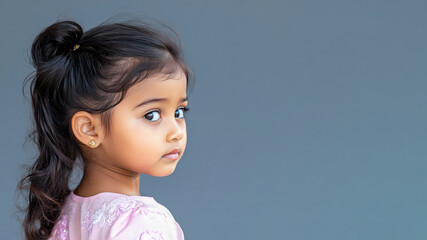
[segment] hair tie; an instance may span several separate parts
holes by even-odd
[[[77,50],[80,46],[81,45],[76,44],[73,49],[73,51]]]

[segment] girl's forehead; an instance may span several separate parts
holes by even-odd
[[[184,94],[185,96],[186,90],[186,86],[187,82],[184,74],[176,74],[173,76],[162,74],[157,74],[150,77],[144,79],[134,85],[127,91],[130,96],[135,96],[139,98],[146,96],[147,97],[156,97],[160,96],[167,97],[173,97],[175,96],[180,97]]]

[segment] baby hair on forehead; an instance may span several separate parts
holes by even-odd
[[[155,25],[143,20],[137,18],[121,21],[107,21],[85,31],[79,23],[71,20],[59,20],[42,30],[35,38],[31,46],[31,60],[34,70],[24,81],[23,89],[30,82],[29,88],[32,110],[32,118],[34,127],[29,135],[37,145],[39,152],[18,184],[20,190],[27,192],[26,218],[23,223],[24,231],[27,239],[47,239],[50,235],[66,198],[70,193],[69,182],[71,174],[78,158],[82,157],[82,150],[71,129],[71,119],[76,112],[83,111],[101,115],[101,121],[108,135],[110,127],[111,109],[122,101],[126,91],[134,85],[155,74],[160,73],[169,76],[181,72],[185,75],[188,89],[193,80],[193,73],[184,61],[181,42],[178,34],[170,27],[164,24]]]

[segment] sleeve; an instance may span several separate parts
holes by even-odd
[[[107,239],[116,240],[143,240],[147,239],[154,240],[185,240],[181,229],[178,223],[166,213],[165,213],[159,209],[148,209],[144,207],[136,208],[138,209],[123,213],[112,223]]]

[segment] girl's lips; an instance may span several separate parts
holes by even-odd
[[[171,154],[179,153],[180,152],[180,148],[176,148],[174,149],[168,153],[163,156],[165,156]]]
[[[169,153],[164,155],[163,158],[172,159],[177,159],[179,156],[179,154],[181,150],[180,148],[176,148],[170,152]]]
[[[168,154],[163,156],[163,158],[165,158],[173,160],[177,159],[179,157],[179,153],[171,153],[173,154]]]

